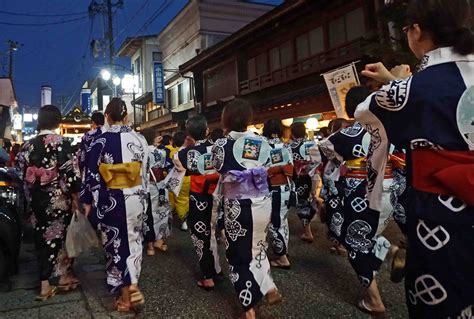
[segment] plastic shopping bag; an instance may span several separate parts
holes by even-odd
[[[99,246],[97,234],[96,233],[90,224],[85,215],[79,212],[75,212],[72,218],[69,226],[67,232],[65,245],[67,253],[69,257],[76,257],[92,248]]]

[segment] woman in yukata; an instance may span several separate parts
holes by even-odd
[[[412,318],[472,318],[474,314],[474,301],[472,289],[474,285],[474,93],[474,36],[472,32],[472,1],[460,0],[426,0],[408,2],[406,25],[403,29],[407,36],[409,48],[421,62],[419,72],[406,78],[393,70],[389,72],[382,63],[370,64],[365,67],[364,75],[386,84],[358,106],[355,116],[357,121],[363,124],[372,135],[367,165],[371,171],[368,180],[368,198],[371,209],[379,209],[382,203],[383,172],[387,159],[389,142],[407,150],[407,179],[412,187],[409,204],[406,209],[406,227],[408,242],[405,276],[405,285],[409,315]]]
[[[118,98],[113,98],[106,108],[105,116],[110,128],[92,142],[85,174],[85,189],[90,188],[91,192],[84,192],[82,200],[85,204],[85,210],[92,224],[100,229],[106,258],[107,283],[111,292],[121,291],[121,295],[116,301],[117,311],[126,312],[132,308],[144,303],[144,298],[138,288],[138,280],[140,275],[142,258],[143,222],[147,204],[147,163],[149,154],[148,145],[143,136],[133,131],[131,127],[125,124],[127,120],[127,109],[125,103]]]
[[[267,303],[274,304],[281,301],[281,296],[276,288],[270,273],[270,265],[267,255],[266,231],[270,222],[272,203],[267,179],[268,175],[265,165],[269,160],[271,148],[265,138],[258,136],[246,128],[252,121],[252,106],[245,101],[241,100],[234,100],[225,106],[222,116],[222,121],[225,128],[229,133],[226,138],[218,139],[212,149],[213,162],[216,170],[222,175],[218,189],[223,201],[226,253],[230,268],[230,277],[247,318],[255,318],[255,306],[265,295]]]
[[[272,195],[272,209],[270,229],[271,241],[273,252],[278,258],[270,263],[272,267],[286,269],[290,269],[290,262],[288,258],[289,229],[288,220],[289,207],[294,206],[296,199],[295,187],[292,179],[294,170],[293,161],[293,155],[290,145],[285,143],[281,140],[283,133],[281,121],[277,119],[270,119],[265,124],[263,130],[263,135],[267,140],[272,149],[269,163],[268,173],[270,186],[270,190]]]
[[[25,184],[25,189],[32,208],[32,222],[34,229],[35,244],[38,250],[38,258],[40,269],[41,291],[35,300],[43,301],[55,295],[56,291],[68,291],[77,288],[79,281],[72,273],[71,265],[72,261],[67,255],[64,247],[67,228],[70,222],[73,211],[78,209],[78,200],[81,182],[79,168],[75,165],[73,150],[70,143],[61,136],[53,131],[59,127],[61,119],[61,114],[57,107],[49,104],[41,108],[38,115],[38,125],[39,135],[25,144],[18,155],[17,165]],[[50,277],[60,277],[58,288],[49,284]]]
[[[145,241],[147,244],[147,255],[152,256],[155,254],[155,249],[165,253],[168,249],[165,239],[171,235],[171,210],[169,202],[168,191],[163,181],[165,177],[172,165],[166,150],[157,147],[159,138],[152,128],[141,131],[149,145],[149,166],[148,170],[149,178],[148,189],[149,197],[145,225]]]

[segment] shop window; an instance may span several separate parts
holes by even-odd
[[[280,49],[281,65],[282,68],[291,65],[294,61],[293,47],[292,42],[289,41],[281,45]]]
[[[321,27],[314,29],[309,33],[310,51],[311,55],[314,55],[320,53],[324,51],[324,38],[323,29],[324,28]]]
[[[270,71],[274,71],[279,69],[281,68],[280,57],[280,51],[279,47],[276,47],[270,50]]]
[[[364,13],[363,8],[358,8],[334,20],[329,23],[329,43],[331,48],[339,46],[349,41],[355,40],[361,37],[365,34],[365,24]]]
[[[365,35],[365,28],[364,13],[363,8],[359,8],[346,14],[347,39],[347,41],[351,41],[359,38]]]
[[[254,58],[250,58],[247,63],[248,75],[248,79],[253,79],[257,77],[256,66],[256,59]]]
[[[189,82],[186,78],[186,80],[179,84],[178,87],[178,105],[184,104],[190,101],[190,91]]]
[[[178,104],[178,87],[176,86],[173,87],[167,90],[168,100],[168,106],[170,109],[176,107]]]
[[[267,53],[265,52],[256,57],[256,67],[257,75],[260,76],[267,73],[268,72],[268,68]]]
[[[152,55],[153,61],[162,61],[162,53],[160,52],[153,52]]]
[[[134,61],[133,66],[133,74],[136,75],[137,75],[138,81],[138,89],[142,89],[143,87],[142,82],[143,82],[141,74],[141,58],[139,57]]]
[[[310,56],[309,34],[307,33],[298,37],[296,40],[297,57],[298,61],[300,61],[306,59]]]
[[[336,47],[343,44],[346,40],[345,27],[345,21],[344,16],[330,22],[329,25],[329,38],[330,46],[331,48]]]

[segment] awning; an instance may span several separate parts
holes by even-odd
[[[173,114],[169,113],[154,119],[140,124],[141,131],[142,129],[153,127],[158,127],[158,126],[167,124],[172,122],[172,115]]]
[[[148,103],[153,101],[153,96],[152,92],[147,92],[142,95],[138,97],[131,101],[132,104],[139,105],[145,105]]]

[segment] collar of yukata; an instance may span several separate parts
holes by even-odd
[[[256,136],[256,134],[250,130],[246,130],[248,131],[240,132],[232,131],[228,133],[228,137],[229,137],[232,139],[236,140],[242,137],[252,137]]]
[[[278,144],[282,143],[279,137],[274,137],[269,139],[268,138],[268,143],[271,144]]]
[[[297,138],[292,141],[295,143],[301,143],[306,141],[306,138]]]
[[[124,133],[132,131],[132,129],[130,126],[126,125],[111,125],[107,130],[107,132],[118,133]]]
[[[57,133],[50,130],[42,130],[37,134],[40,135],[58,135]]]
[[[454,62],[467,62],[474,61],[474,54],[466,55],[461,55],[455,52],[452,47],[443,47],[431,51],[426,54],[421,60],[419,69],[420,71],[432,66],[445,63]]]
[[[207,141],[207,139],[203,139],[201,140],[197,140],[194,145],[194,146],[198,146],[206,143]]]

